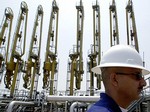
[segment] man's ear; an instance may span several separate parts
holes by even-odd
[[[110,76],[110,83],[112,83],[112,85],[116,87],[117,85],[118,87],[118,83],[117,76],[115,73],[111,73]]]

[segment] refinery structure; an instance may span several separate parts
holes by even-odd
[[[35,13],[34,23],[30,40],[27,41],[27,35],[28,11],[29,13],[28,4],[24,1],[21,2],[18,16],[15,29],[12,29],[12,25],[15,11],[14,13],[10,6],[5,8],[3,18],[1,22],[0,31],[0,86],[2,83],[6,86],[0,90],[0,112],[68,112],[86,112],[91,105],[99,99],[99,94],[101,91],[101,82],[102,80],[100,74],[94,74],[91,69],[100,63],[101,58],[102,54],[101,47],[101,20],[100,5],[98,0],[97,0],[91,5],[93,12],[92,23],[93,29],[92,33],[93,33],[91,45],[89,45],[89,48],[86,62],[83,61],[83,41],[87,41],[84,38],[84,25],[85,13],[83,1],[81,0],[77,3],[75,7],[76,13],[76,34],[75,43],[69,52],[68,56],[66,72],[66,82],[62,82],[66,85],[66,91],[58,91],[57,86],[58,86],[59,68],[58,50],[59,20],[60,20],[59,15],[61,9],[59,7],[56,0],[52,0],[52,2],[48,27],[47,35],[45,44],[46,48],[41,50],[43,26],[44,11],[42,5],[37,6],[36,15]],[[139,53],[139,47],[138,40],[133,3],[132,0],[128,0],[128,2],[125,8],[126,12],[126,21],[127,44],[134,46]],[[110,42],[109,47],[120,44],[118,21],[116,1],[112,0],[109,6]],[[147,85],[144,89],[141,99],[132,103],[128,108],[129,112],[149,112],[150,110],[149,83],[149,78],[146,79]],[[86,75],[86,91],[82,91],[81,87],[83,79],[83,75]],[[37,88],[39,83],[42,85],[42,90],[39,91]],[[41,61],[41,52],[46,52],[42,54],[44,55],[44,60]],[[42,82],[39,82],[39,78],[42,78]],[[28,58],[23,58],[25,54]],[[143,66],[145,66],[145,62],[143,60]],[[22,85],[23,89],[18,88]],[[29,45],[29,49],[25,48]],[[84,69],[84,65],[86,65],[86,69]],[[23,82],[19,82],[22,78]],[[10,34],[13,32],[13,35]]]

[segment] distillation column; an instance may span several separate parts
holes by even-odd
[[[25,2],[21,2],[19,15],[18,18],[16,28],[14,34],[13,40],[12,43],[10,59],[7,61],[6,66],[6,73],[4,78],[4,82],[6,86],[6,88],[10,89],[10,97],[13,97],[14,95],[15,90],[17,90],[19,85],[19,81],[20,75],[22,69],[23,63],[24,63],[22,59],[21,59],[25,52],[26,35],[27,24],[28,12],[28,7],[26,3]],[[17,82],[18,80],[18,84]]]
[[[58,30],[58,24],[59,8],[55,0],[53,0],[52,5],[51,13],[50,18],[49,29],[48,33],[46,49],[45,60],[43,70],[43,75],[44,73],[43,80],[43,89],[49,90],[49,95],[54,95],[57,89],[58,69],[57,51],[57,46]]]
[[[136,25],[134,13],[132,0],[129,0],[127,5],[126,8],[126,18],[127,32],[127,44],[130,45],[134,46],[137,51],[139,52],[139,48],[137,34]]]
[[[30,98],[33,98],[34,92],[38,91],[37,90],[38,78],[40,74],[39,71],[40,73],[40,60],[41,44],[42,33],[43,17],[43,8],[40,4],[37,9],[37,13],[36,13],[34,25],[31,39],[29,52],[28,57],[28,59],[25,63],[25,64],[23,72],[24,72],[23,77],[24,82],[23,86],[25,89],[29,89],[30,91]]]
[[[117,12],[115,0],[113,0],[112,3],[109,8],[110,16],[110,46],[113,46],[119,44],[119,34],[118,25]]]
[[[93,9],[93,44],[91,46],[90,50],[88,52],[88,56],[89,58],[87,62],[87,82],[86,87],[87,85],[86,90],[88,92],[90,92],[90,96],[94,96],[94,91],[96,90],[100,90],[101,88],[101,79],[100,74],[95,74],[90,70],[94,67],[98,65],[99,65],[101,56],[100,57],[101,52],[100,41],[100,7],[98,3],[98,2],[97,0],[95,5],[94,3],[92,7]],[[96,85],[95,87],[95,83],[96,81]],[[94,78],[95,77],[97,78]]]
[[[80,89],[81,85],[82,77],[83,72],[84,74],[83,65],[82,48],[83,44],[82,46],[83,40],[83,30],[84,14],[84,8],[82,2],[82,0],[80,0],[80,4],[76,6],[77,12],[77,42],[73,49],[69,54],[70,59],[68,63],[68,69],[70,70],[67,70],[67,79],[66,88],[67,90],[65,91],[69,91],[69,95],[73,95],[75,89]],[[74,87],[74,83],[75,85],[77,87]],[[74,78],[75,76],[75,80]]]
[[[13,12],[11,8],[7,7],[4,12],[4,16],[2,22],[0,32],[0,84],[1,82],[2,81],[5,68],[5,64],[8,63],[5,61],[7,61],[9,49],[10,39],[12,26],[13,16]]]

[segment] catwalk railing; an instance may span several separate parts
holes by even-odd
[[[149,77],[145,79],[147,86],[146,84],[146,88],[145,86],[144,89],[141,94],[141,98],[138,100],[133,102],[128,108],[128,112],[136,112],[134,111],[143,112],[150,112],[150,77]]]

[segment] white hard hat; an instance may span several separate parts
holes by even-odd
[[[103,56],[101,60],[100,65],[97,66],[91,69],[92,71],[93,72],[97,74],[101,74],[101,68],[106,67],[128,67],[140,69],[142,70],[142,74],[145,75],[150,73],[149,69],[148,71],[144,66],[143,68],[143,62],[141,57],[137,51],[132,46],[126,45],[116,45],[112,47],[103,55]]]

